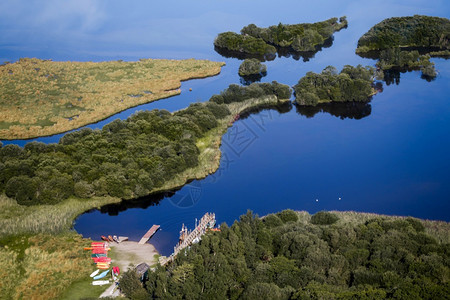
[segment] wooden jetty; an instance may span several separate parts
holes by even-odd
[[[138,244],[144,245],[156,232],[160,227],[160,225],[156,225],[154,224],[141,239]]]
[[[216,222],[214,213],[206,213],[200,220],[196,228],[187,234],[183,234],[183,238],[174,248],[174,252],[168,257],[163,257],[165,256],[160,257],[159,262],[162,266],[169,262],[173,261],[177,254],[182,250],[190,245],[196,240],[198,241],[201,237],[201,236],[207,232],[207,230],[213,228]],[[185,233],[184,226],[183,227],[182,232]]]

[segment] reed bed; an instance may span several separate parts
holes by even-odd
[[[56,205],[26,206],[21,206],[4,195],[0,195],[0,299],[60,299],[66,288],[73,283],[84,279],[94,269],[88,253],[82,248],[90,243],[79,235],[70,230],[76,217],[87,210],[120,201],[118,198],[95,198],[87,200],[77,199],[69,199],[62,203]]]
[[[30,59],[26,58],[14,63],[0,66],[0,104],[2,108],[0,115],[0,139],[22,139],[55,134],[71,130],[106,118],[119,112],[131,107],[180,94],[181,81],[197,78],[203,78],[219,74],[224,63],[190,59],[184,60],[142,59],[136,62],[113,61],[96,63],[92,62],[54,62],[49,60]]]
[[[64,232],[72,228],[73,222],[76,217],[82,213],[90,209],[102,206],[107,204],[119,202],[121,199],[109,197],[95,198],[87,200],[77,199],[69,199],[57,205],[23,206],[17,204],[16,201],[9,198],[4,195],[0,195],[0,238],[9,235],[31,234],[44,233],[52,233],[52,234]]]
[[[71,283],[87,276],[93,269],[92,263],[89,257],[89,253],[83,250],[83,244],[86,244],[82,237],[74,233],[66,233],[57,235],[43,234],[39,234],[31,236],[19,236],[12,242],[7,245],[0,248],[0,294],[2,299],[59,299],[62,294]]]

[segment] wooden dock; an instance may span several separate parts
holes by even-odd
[[[160,225],[153,225],[141,239],[138,244],[144,245],[156,232],[160,227]]]
[[[206,233],[207,229],[214,227],[215,223],[215,213],[206,213],[200,220],[200,221],[196,228],[187,235],[184,240],[180,242],[177,246],[174,247],[174,252],[168,257],[160,256],[159,262],[162,266],[172,261],[176,257],[179,252],[193,243],[195,239],[200,239],[202,235]]]

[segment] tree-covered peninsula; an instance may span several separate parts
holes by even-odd
[[[277,50],[284,49],[288,49],[294,52],[310,52],[315,51],[322,46],[331,38],[334,32],[338,31],[347,26],[347,22],[346,17],[332,18],[321,22],[311,23],[304,23],[289,25],[280,23],[266,28],[257,27],[254,23],[242,28],[240,34],[230,32],[220,33],[213,42],[217,50],[226,50],[237,55],[264,57],[267,58],[273,57]]]
[[[184,60],[144,59],[134,62],[117,61],[103,62],[56,62],[49,60],[31,59],[25,58],[13,63],[8,63],[0,66],[0,104],[2,108],[0,112],[0,139],[22,139],[55,134],[71,130],[106,118],[119,112],[131,107],[179,94],[181,81],[190,79],[207,77],[219,74],[224,63],[192,59]]]
[[[311,216],[307,213],[287,210],[260,218],[249,212],[229,227],[223,222],[220,232],[212,232],[203,236],[202,240],[178,255],[174,262],[165,267],[158,266],[154,271],[150,271],[142,286],[133,269],[124,274],[119,284],[125,295],[131,299],[324,299],[446,299],[450,293],[449,223],[416,219],[349,212],[319,212]]]
[[[360,65],[354,67],[346,64],[339,74],[334,66],[328,66],[319,74],[313,72],[309,72],[303,77],[299,81],[294,87],[295,97],[296,104],[304,106],[314,106],[318,104],[337,102],[362,102],[369,101],[371,96],[376,93],[374,86],[374,68],[370,67],[364,67]]]
[[[164,110],[142,111],[137,113],[125,120],[116,120],[99,130],[85,129],[64,135],[58,144],[48,144],[33,142],[27,144],[22,148],[13,144],[0,147],[0,190],[23,205],[48,204],[56,204],[70,197],[87,198],[109,196],[125,199],[141,197],[162,189],[171,189],[183,185],[187,180],[204,177],[216,170],[220,153],[219,147],[221,136],[237,115],[248,108],[262,104],[277,104],[280,99],[289,99],[292,90],[287,86],[274,82],[254,84],[244,88],[233,84],[219,95],[214,95],[209,102],[192,104],[188,108],[172,113]]]
[[[377,66],[379,70],[379,78],[385,80],[388,84],[392,82],[392,78],[399,77],[399,74],[392,74],[412,70],[421,70],[423,79],[432,80],[437,74],[434,65],[430,60],[430,56],[445,57],[450,55],[450,20],[446,18],[433,17],[427,16],[416,15],[405,17],[397,17],[386,19],[374,26],[359,39],[356,51],[359,55],[378,59]]]

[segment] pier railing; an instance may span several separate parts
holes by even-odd
[[[199,239],[205,233],[208,228],[212,228],[215,223],[215,213],[206,213],[200,220],[196,228],[193,230],[178,244],[174,248],[174,252],[168,257],[160,257],[159,264],[164,265],[174,260],[178,253],[185,248],[192,244],[193,241],[198,238]]]

